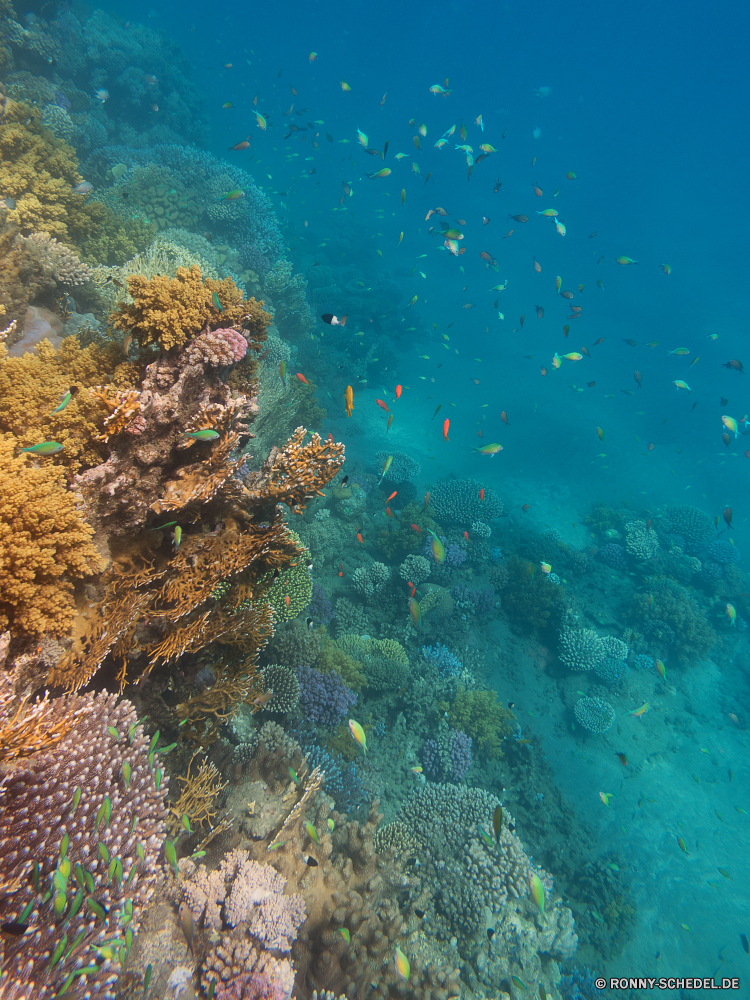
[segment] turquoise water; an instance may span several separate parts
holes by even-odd
[[[547,773],[552,830],[527,832],[549,871],[567,836],[581,837],[574,849],[618,867],[634,914],[614,948],[597,948],[595,934],[581,934],[579,965],[600,976],[739,976],[747,996],[748,865],[748,584],[745,575],[730,594],[706,585],[698,570],[683,576],[632,557],[624,570],[603,565],[600,552],[612,539],[625,545],[622,509],[652,523],[664,551],[681,543],[663,526],[666,508],[691,504],[716,523],[713,535],[684,551],[703,562],[714,535],[740,552],[750,549],[746,523],[750,437],[725,429],[722,415],[739,422],[750,408],[744,372],[725,366],[732,359],[750,364],[747,352],[747,211],[743,186],[749,149],[743,114],[750,92],[743,59],[749,19],[744,6],[551,4],[321,5],[253,8],[233,3],[214,9],[190,3],[117,7],[115,17],[162,32],[186,57],[155,47],[152,74],[170,81],[159,100],[165,131],[147,141],[192,144],[248,172],[267,195],[279,220],[284,255],[305,280],[314,322],[304,336],[293,336],[288,378],[299,372],[315,385],[326,415],[320,431],[346,443],[347,471],[364,485],[378,451],[404,451],[422,466],[414,481],[418,503],[443,478],[477,480],[505,503],[488,543],[535,566],[548,561],[582,626],[619,638],[639,625],[630,602],[672,578],[694,599],[717,640],[697,657],[653,637],[630,649],[628,676],[608,691],[617,719],[606,735],[586,734],[574,721],[573,704],[597,684],[591,673],[573,673],[558,659],[559,630],[514,623],[502,609],[475,622],[461,645],[484,653],[481,684],[495,690],[540,751],[537,767]],[[74,76],[80,90],[108,86],[112,127],[102,145],[137,146],[146,119],[123,96],[130,84],[101,68],[93,77]],[[361,548],[355,540],[360,525],[339,512],[347,573],[383,558],[375,544],[389,519],[374,505]],[[520,808],[526,792],[476,747],[468,785],[506,793],[510,809]],[[328,597],[358,600],[338,571],[338,554],[313,565]],[[621,513],[615,537],[586,518],[598,501]],[[404,787],[363,771],[395,816]],[[489,584],[490,556],[482,549],[465,580]],[[635,653],[665,660],[666,679],[633,663]],[[65,77],[66,70],[17,57],[35,75]],[[572,549],[586,555],[594,569],[575,574],[568,561]],[[469,170],[464,143],[477,160],[482,142],[495,148]],[[450,226],[461,232],[452,253],[440,230]],[[449,540],[459,543],[470,523],[457,519]],[[347,317],[345,327],[321,323],[324,312]],[[491,442],[503,446],[492,458],[475,450]],[[343,395],[352,385],[354,410],[347,418]],[[560,819],[568,808],[576,816],[573,834]],[[53,16],[18,3],[18,15]],[[539,213],[554,208],[566,231]],[[88,12],[73,5],[70,12],[84,24]],[[428,639],[452,643],[433,626]],[[230,150],[250,135],[248,149]],[[415,664],[419,641],[407,649]]]

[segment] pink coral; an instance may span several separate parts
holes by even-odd
[[[247,350],[247,341],[243,335],[233,328],[221,328],[213,331],[205,330],[195,338],[190,346],[190,351],[205,363],[216,367],[230,365],[243,359]]]

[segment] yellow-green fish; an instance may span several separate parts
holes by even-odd
[[[668,351],[668,355],[684,356],[690,353],[689,349],[683,347],[679,347],[669,352]]]
[[[370,179],[382,178],[388,176],[392,173],[391,168],[384,167],[378,171],[372,174],[367,174]]]
[[[678,844],[683,853],[687,856],[690,856],[688,851],[684,839],[679,836],[677,838]]]
[[[539,214],[545,217],[554,218],[558,217],[558,212],[551,208],[545,210],[539,211],[535,214]]]
[[[353,738],[363,749],[366,755],[367,750],[366,741],[366,735],[361,725],[357,721],[350,719],[348,723],[351,734]]]
[[[383,466],[379,483],[381,482],[387,472],[390,468],[393,461],[393,455],[389,455],[386,459]]]
[[[267,121],[263,115],[257,112],[256,111],[255,115],[258,126],[264,132],[267,128]]]
[[[224,311],[216,291],[213,291],[212,295],[212,299],[213,303],[220,312]]]
[[[408,308],[415,304],[418,300],[419,296],[415,294],[411,299],[407,305],[406,308]]]
[[[408,981],[410,976],[410,964],[406,956],[401,952],[400,948],[397,944],[396,946],[394,959],[395,969],[398,976],[405,981]]]
[[[338,932],[342,937],[347,944],[351,943],[350,942],[350,933],[347,928],[341,927]]]
[[[318,835],[316,829],[312,823],[307,820],[304,825],[307,833],[310,838],[317,844],[319,844],[319,840]]]
[[[674,380],[673,385],[679,389],[683,389],[687,391],[692,391],[688,385],[682,380]]]
[[[56,414],[60,412],[67,406],[70,401],[72,397],[72,393],[69,389],[63,396],[60,403],[58,405],[51,413],[52,415]]]
[[[418,627],[421,627],[421,611],[419,603],[413,596],[409,600],[409,610],[413,620]]]
[[[440,566],[444,563],[446,555],[444,546],[436,534],[430,530],[430,533],[432,537],[431,544],[433,557]]]
[[[241,189],[234,189],[216,199],[216,201],[220,201],[225,200],[230,201],[237,200],[245,196],[245,191]]]
[[[279,373],[283,384],[285,385],[286,361],[282,360],[279,365]]]
[[[32,446],[21,449],[21,452],[27,452],[39,455],[51,455],[59,452],[63,449],[63,445],[61,443],[53,441],[45,441]]]
[[[639,262],[630,258],[626,256],[621,256],[616,258],[616,262],[620,265],[628,265],[635,264],[639,263]]]
[[[474,447],[473,450],[478,453],[492,457],[494,457],[499,451],[503,450],[503,445],[496,443],[490,443],[481,447]]]
[[[532,899],[543,917],[545,916],[545,893],[543,884],[536,872],[529,871],[529,886]]]

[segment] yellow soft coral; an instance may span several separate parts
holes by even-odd
[[[7,223],[24,235],[43,230],[63,242],[72,243],[100,230],[104,214],[103,206],[95,203],[87,204],[84,196],[73,191],[81,179],[74,149],[41,126],[41,113],[38,108],[22,103],[11,102],[0,124],[0,189],[5,197],[13,198],[16,206],[8,212]]]
[[[0,593],[0,627],[34,634],[65,635],[70,630],[75,613],[70,578],[92,574],[100,569],[100,558],[90,541],[94,531],[81,520],[72,495],[63,485],[63,471],[49,459],[36,460],[27,454],[18,454],[18,442],[13,435],[3,433],[0,437]]]
[[[26,353],[20,357],[0,357],[0,397],[4,401],[0,413],[0,432],[10,432],[17,438],[20,446],[29,446],[44,440],[55,440],[63,444],[63,450],[56,459],[56,464],[63,464],[70,473],[99,464],[105,455],[96,439],[108,410],[87,392],[89,387],[111,382],[113,373],[122,356],[121,349],[114,345],[104,347],[96,344],[83,348],[74,336],[64,339],[58,351],[47,341],[40,342],[35,353]],[[65,392],[72,389],[74,393],[73,398],[61,412],[53,414]]]
[[[243,301],[243,294],[229,277],[221,281],[203,278],[199,268],[193,265],[190,269],[178,267],[175,278],[156,276],[150,279],[140,275],[131,275],[127,281],[128,292],[134,301],[130,303],[121,303],[109,318],[114,327],[133,334],[141,346],[157,343],[165,350],[182,346],[209,324],[212,328],[227,327],[238,324],[250,305]],[[215,304],[214,294],[218,297],[221,309]]]

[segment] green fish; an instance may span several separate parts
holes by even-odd
[[[496,443],[491,443],[478,448],[472,448],[475,452],[492,457],[502,450],[503,450],[503,445]]]
[[[543,917],[545,916],[545,893],[543,883],[537,874],[533,871],[529,873],[529,886],[532,899]]]
[[[278,849],[282,847],[287,841],[277,841],[271,844],[270,844],[267,850],[270,851]]]
[[[488,833],[481,827],[479,827],[479,833],[487,847],[493,848],[495,845],[495,843]]]
[[[310,838],[317,844],[319,844],[319,840],[318,835],[316,829],[313,824],[308,821],[306,821],[304,825],[307,833]]]
[[[242,189],[233,189],[216,199],[217,202],[225,200],[230,201],[237,200],[245,196],[245,191]]]
[[[724,877],[729,880],[733,881],[733,879],[726,870],[722,868],[718,868],[719,873]]]
[[[526,986],[520,978],[514,975],[510,977],[514,985],[525,992],[527,990]]]
[[[179,547],[181,542],[182,535],[182,531],[181,526],[177,525],[174,530],[174,546],[176,551]]]
[[[350,942],[350,931],[346,928],[340,928],[339,933],[348,945]]]
[[[51,455],[59,452],[63,449],[63,445],[61,443],[53,441],[45,441],[30,447],[22,448],[20,452],[28,452],[39,455]]]
[[[292,779],[295,783],[299,785],[300,781],[300,780],[294,769],[290,766],[289,768],[289,772]]]
[[[185,432],[185,435],[195,440],[202,441],[213,441],[220,437],[220,433],[215,430],[209,428],[205,428],[198,431],[192,432]]]
[[[495,810],[493,816],[493,828],[496,840],[499,840],[500,834],[502,829],[503,815],[502,807],[498,805]]]
[[[57,414],[63,410],[67,406],[70,401],[72,397],[72,391],[67,391],[63,396],[61,401],[56,408],[51,411],[51,415]]]
[[[218,294],[215,290],[212,294],[212,301],[215,306],[220,312],[224,311],[219,299]]]
[[[156,526],[148,530],[155,531],[165,529],[173,526],[177,524],[177,521],[171,521],[173,522],[168,522],[160,526]]]
[[[429,529],[432,536],[432,540],[431,544],[433,557],[438,564],[441,565],[445,562],[445,549],[443,544],[435,533]]]

